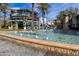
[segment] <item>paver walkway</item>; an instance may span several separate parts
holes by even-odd
[[[40,56],[45,55],[45,51],[43,51],[39,49],[37,49],[33,47],[21,45],[19,45],[15,43],[9,42],[11,41],[1,40],[4,38],[0,38],[0,56],[33,56],[31,55],[36,56]]]
[[[63,56],[64,54],[58,54],[48,51],[46,51],[42,49],[37,48],[39,49],[33,47],[19,44],[14,43],[6,40],[0,37],[0,56],[55,56],[56,55]],[[65,55],[65,56],[66,56],[67,55]]]

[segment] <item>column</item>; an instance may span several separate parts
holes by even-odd
[[[40,21],[38,19],[38,28],[40,31]]]
[[[16,30],[18,30],[18,22],[16,20],[15,25],[16,23],[15,27],[16,25]]]
[[[68,30],[69,29],[68,26],[69,16],[66,15],[65,18],[63,28],[64,30]]]
[[[24,16],[23,21],[23,30],[26,31],[26,21]]]

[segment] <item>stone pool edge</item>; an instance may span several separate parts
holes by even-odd
[[[26,38],[21,37],[17,36],[9,35],[2,33],[0,33],[0,36],[3,37],[8,38],[8,40],[18,43],[25,44],[25,45],[29,45],[30,47],[30,45],[35,47],[47,49],[46,50],[56,51],[55,52],[68,54],[75,55],[79,55],[79,45],[72,45],[60,43],[47,41],[43,40],[39,40]]]

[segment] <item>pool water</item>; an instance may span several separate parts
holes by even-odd
[[[42,40],[46,40],[50,41],[63,43],[70,44],[79,45],[79,34],[76,33],[78,32],[67,32],[53,31],[41,31],[37,32],[11,32],[6,34],[8,34],[18,36],[28,38],[36,39],[40,40],[38,39]]]

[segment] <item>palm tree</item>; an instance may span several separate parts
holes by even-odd
[[[47,13],[48,13],[49,5],[48,3],[38,3],[38,7],[37,7],[40,12],[41,13],[42,13],[43,22],[42,26],[43,24],[43,30],[44,28],[44,19]]]
[[[32,3],[32,30],[34,30],[34,26],[33,25],[35,17],[34,16],[34,5],[36,4]]]
[[[68,19],[72,19],[72,16],[73,18],[76,14],[77,16],[78,8],[73,8],[71,7],[69,8],[62,11],[61,10],[57,17],[57,20],[60,20],[61,24],[61,28],[64,28],[64,26],[63,26],[65,22],[66,19],[65,18],[66,16],[70,18]]]
[[[8,9],[9,4],[7,3],[0,3],[0,9],[1,11],[4,15],[4,29],[6,25],[6,20],[5,20],[7,12],[6,10]]]

